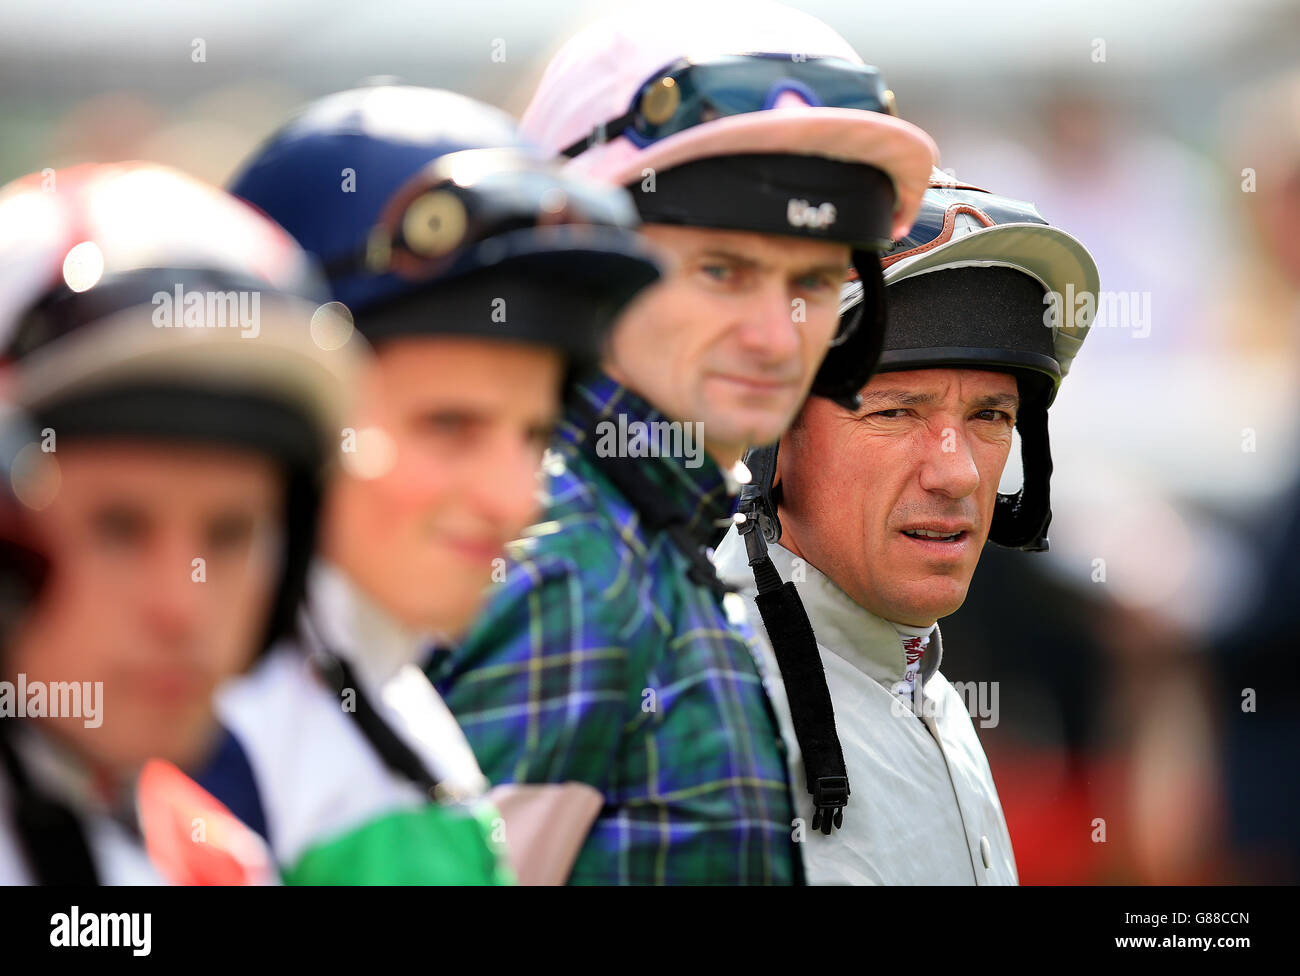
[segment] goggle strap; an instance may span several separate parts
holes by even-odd
[[[602,124],[593,127],[591,134],[567,147],[561,151],[561,155],[571,158],[578,156],[593,146],[601,144],[619,136],[635,121],[638,111],[636,107]]]

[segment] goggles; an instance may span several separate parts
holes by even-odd
[[[1027,223],[1047,223],[1031,204],[970,187],[937,185],[932,183],[929,191],[924,195],[922,206],[912,227],[906,236],[894,243],[893,247],[882,255],[882,262],[885,268],[923,248],[929,249],[950,239],[953,228],[950,222],[954,214],[969,213],[986,226]]]
[[[627,112],[596,127],[591,135],[565,148],[561,154],[573,158],[593,146],[622,135],[642,147],[710,120],[770,109],[784,92],[793,92],[813,106],[855,109],[895,115],[894,97],[876,68],[833,57],[797,59],[796,55],[759,53],[727,56],[706,61],[680,60],[655,73],[636,93]]]

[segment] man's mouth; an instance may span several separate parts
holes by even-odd
[[[159,666],[143,669],[126,675],[132,686],[156,704],[174,705],[188,703],[204,696],[210,691],[210,687],[200,672],[185,669]]]
[[[444,538],[444,544],[462,557],[471,561],[486,564],[490,564],[492,560],[504,554],[504,544],[494,538],[487,538],[455,537],[449,536]]]
[[[960,540],[966,534],[965,530],[947,533],[921,529],[915,529],[913,530],[903,530],[904,534],[914,538],[945,542],[951,542]]]
[[[716,374],[716,378],[738,386],[750,392],[755,393],[769,394],[786,391],[795,387],[797,382],[761,378],[731,374]]]

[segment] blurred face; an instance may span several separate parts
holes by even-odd
[[[518,344],[448,337],[392,339],[380,345],[366,381],[353,455],[344,443],[344,470],[327,496],[323,552],[376,602],[409,627],[457,636],[468,626],[481,605],[497,558],[539,513],[538,467],[557,416],[563,361],[557,352]]]
[[[30,514],[32,530],[50,556],[53,569],[45,589],[6,655],[6,681],[23,672],[31,682],[103,682],[97,728],[76,717],[35,719],[97,767],[127,774],[149,757],[163,757],[185,767],[205,759],[216,729],[210,698],[218,683],[248,667],[264,632],[281,566],[283,479],[273,461],[240,450],[124,442],[60,443],[56,456],[62,483],[48,508]]]
[[[782,488],[782,544],[824,572],[859,605],[888,621],[924,627],[955,611],[963,601],[992,521],[998,484],[1010,450],[1019,403],[1016,379],[1009,374],[968,369],[928,369],[878,374],[863,391],[863,407],[854,414],[823,399],[813,397],[780,445],[777,474]]]
[[[836,331],[839,290],[850,262],[848,245],[772,235],[647,224],[641,232],[668,254],[670,270],[664,280],[643,292],[620,319],[611,341],[606,366],[611,376],[643,395],[670,419],[702,422],[706,448],[723,465],[734,461],[747,446],[774,442],[782,434],[804,397]]]

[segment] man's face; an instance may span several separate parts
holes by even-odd
[[[667,253],[670,270],[663,281],[645,290],[621,317],[611,341],[605,366],[612,376],[644,396],[670,419],[703,423],[705,443],[715,459],[736,456],[747,446],[774,442],[784,431],[806,393],[836,331],[839,291],[849,264],[848,245],[773,235],[648,224],[641,232]]]
[[[778,474],[782,488],[783,544],[825,573],[857,603],[883,619],[923,627],[955,611],[963,602],[992,520],[999,481],[1010,450],[1019,403],[1016,379],[1009,374],[969,369],[926,369],[878,374],[863,390],[863,406],[856,414],[814,396],[779,447]],[[942,539],[917,537],[921,531],[944,534]]]
[[[539,347],[477,339],[415,337],[390,340],[380,344],[364,386],[354,454],[344,442],[343,471],[327,495],[322,551],[374,600],[410,628],[459,636],[477,613],[504,547],[539,515],[538,467],[557,415],[563,363],[559,353]]]
[[[205,759],[216,729],[210,698],[217,684],[247,668],[264,633],[282,561],[283,476],[271,460],[240,450],[125,441],[60,443],[56,455],[61,484],[49,507],[29,515],[33,533],[51,559],[52,571],[45,588],[6,655],[7,681],[25,672],[28,682],[103,682],[97,727],[86,727],[86,717],[46,718],[45,726],[99,768],[127,772],[154,755],[187,766]]]

